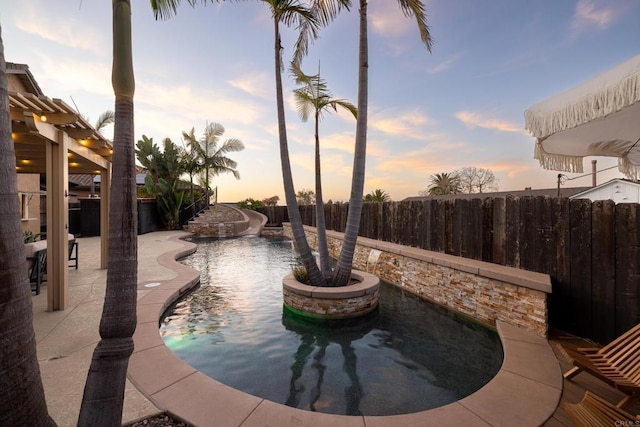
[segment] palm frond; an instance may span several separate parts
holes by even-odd
[[[415,17],[422,41],[426,46],[428,51],[431,52],[433,41],[428,27],[424,4],[422,0],[398,0],[398,1],[403,12],[406,17]]]
[[[98,118],[94,126],[95,129],[99,131],[108,125],[114,123],[115,119],[115,112],[112,110],[108,110],[104,112],[98,117]]]
[[[154,17],[157,21],[159,19],[164,20],[168,19],[177,14],[177,10],[181,3],[181,0],[150,0],[151,7],[154,13]],[[193,8],[198,2],[198,0],[186,0]],[[207,0],[202,0],[199,2],[206,6],[208,2]],[[220,0],[209,0],[212,2]]]

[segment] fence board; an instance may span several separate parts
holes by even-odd
[[[549,323],[562,330],[571,331],[570,327],[571,317],[569,308],[570,300],[570,293],[571,289],[570,284],[570,253],[569,200],[566,198],[556,199],[551,203],[553,228],[556,244],[555,254],[551,255],[555,258],[550,272],[552,287],[552,293],[549,297]]]
[[[467,210],[468,200],[464,199],[456,199],[451,207],[451,221],[452,225],[450,231],[451,235],[450,246],[447,252],[448,253],[458,256],[463,256],[463,243],[464,221],[465,211]]]
[[[482,217],[483,213],[482,206],[482,200],[478,198],[469,200],[467,208],[463,215],[463,240],[462,255],[471,259],[482,260],[482,247],[483,243],[482,234]]]
[[[493,241],[491,255],[491,262],[503,265],[508,265],[506,258],[506,199],[502,198],[493,200],[493,218],[492,227],[493,231],[492,235]]]
[[[507,197],[505,204],[505,265],[518,268],[520,267],[520,209],[519,198]]]
[[[571,330],[582,336],[590,329],[592,320],[591,311],[591,216],[591,200],[586,200],[577,199],[570,202],[570,239],[571,245],[570,260],[570,279],[571,297],[570,301],[571,313]]]
[[[536,271],[536,221],[536,199],[531,197],[524,197],[520,200],[519,219],[520,217],[519,234],[519,267],[528,270]]]
[[[492,262],[492,256],[494,240],[493,219],[494,221],[494,200],[498,200],[496,199],[487,198],[482,201],[481,210],[482,208],[481,219],[481,256],[479,259],[486,262]]]
[[[616,239],[617,243],[616,256],[616,282],[615,305],[616,333],[620,334],[634,326],[640,322],[639,307],[640,302],[638,296],[640,289],[640,221],[639,211],[640,204],[625,204],[616,205]]]
[[[445,202],[442,200],[431,200],[432,212],[431,216],[433,225],[432,229],[433,233],[431,243],[431,249],[438,252],[445,252],[445,236],[446,232],[445,225]]]
[[[593,322],[593,328],[592,339],[600,343],[608,343],[617,336],[615,326],[615,316],[611,315],[615,312],[615,288],[616,284],[615,275],[615,205],[612,200],[606,201],[597,201],[592,204],[592,285],[591,302],[592,318],[598,320]]]

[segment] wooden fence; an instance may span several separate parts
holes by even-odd
[[[366,237],[549,274],[552,280],[553,292],[549,299],[549,322],[552,327],[603,343],[609,341],[640,322],[640,204],[615,204],[611,201],[570,200],[565,198],[524,197],[516,198],[461,199],[379,203],[365,203],[361,218],[360,235]],[[345,228],[348,204],[325,205],[326,228],[342,232]],[[315,226],[314,206],[302,206],[300,210],[305,224]],[[276,207],[271,214],[280,216],[269,222],[287,221],[286,208]]]

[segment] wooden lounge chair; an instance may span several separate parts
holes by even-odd
[[[569,416],[577,427],[603,427],[635,425],[640,418],[638,418],[596,395],[586,390],[582,402],[574,404],[563,402],[561,406]]]
[[[622,408],[640,393],[640,323],[604,347],[598,348],[582,348],[574,349],[563,347],[573,360],[574,367],[564,374],[565,379],[570,380],[582,371],[587,372],[628,395],[618,403],[617,407]]]

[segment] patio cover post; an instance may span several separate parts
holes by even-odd
[[[67,139],[62,131],[57,130],[55,136],[55,141],[47,140],[46,145],[46,172],[47,194],[47,311],[65,310],[67,305],[68,275],[68,174]]]

